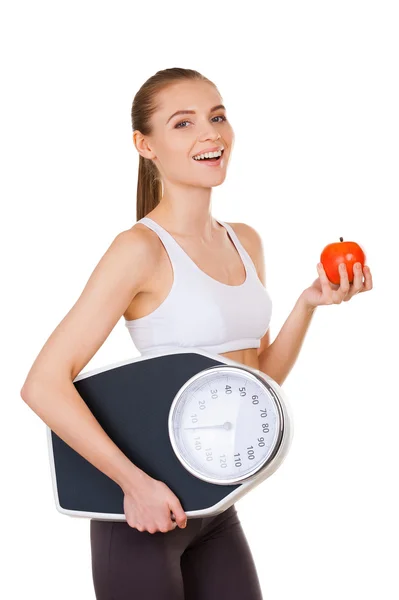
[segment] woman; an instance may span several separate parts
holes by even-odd
[[[162,481],[154,480],[128,460],[104,432],[75,389],[73,381],[98,350],[122,315],[136,346],[142,353],[182,346],[200,347],[267,373],[281,385],[294,364],[316,307],[348,300],[355,294],[373,288],[369,267],[357,271],[350,286],[345,268],[341,273],[341,286],[331,286],[321,265],[318,278],[300,297],[276,339],[270,345],[269,326],[272,305],[265,287],[265,272],[261,238],[254,228],[242,223],[230,224],[215,220],[211,213],[211,189],[224,181],[235,138],[216,86],[196,71],[176,68],[158,72],[140,87],[132,106],[133,142],[140,155],[137,202],[137,224],[117,235],[94,270],[77,302],[50,336],[29,372],[20,395],[55,433],[123,488],[126,522],[91,521],[92,572],[96,596],[98,600],[212,600],[219,598],[258,600],[262,598],[257,571],[234,505],[216,517],[187,520],[179,499]],[[210,150],[222,155],[216,161],[206,154]]]

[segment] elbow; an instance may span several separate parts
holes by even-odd
[[[20,391],[20,396],[25,403],[29,405],[29,404],[37,395],[39,387],[43,387],[36,381],[30,381],[28,378],[23,385]]]
[[[28,398],[30,397],[31,393],[27,384],[25,383],[21,389],[20,392],[20,396],[25,403],[28,403]]]
[[[20,391],[20,396],[26,403],[26,401],[28,394],[28,383],[26,379]]]

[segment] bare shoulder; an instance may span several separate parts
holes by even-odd
[[[137,226],[117,234],[107,248],[94,268],[75,303],[50,335],[33,363],[23,386],[24,394],[33,397],[40,390],[43,383],[60,378],[75,378],[99,349],[138,293],[146,286],[151,273],[157,262],[157,249],[152,239]]]
[[[122,252],[125,252],[127,256],[133,257],[137,267],[142,260],[143,269],[150,272],[157,265],[162,249],[158,237],[155,232],[140,223],[136,223],[129,229],[121,231],[116,237],[113,243],[118,245]]]
[[[249,246],[258,247],[258,248],[262,246],[262,239],[260,234],[255,228],[250,225],[245,223],[240,222],[238,223],[227,223],[232,227],[242,243],[246,242]]]
[[[152,230],[143,225],[139,223],[135,223],[131,228],[124,230],[117,234],[114,240],[119,240],[120,244],[124,244],[127,246],[135,246],[139,251],[143,251],[150,250],[156,247],[153,242]]]

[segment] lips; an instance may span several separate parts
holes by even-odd
[[[221,149],[219,148],[217,148],[213,150],[209,150],[199,153],[195,154],[197,155],[192,156],[192,159],[196,161],[194,162],[204,162],[204,160],[202,159],[196,159],[195,156],[197,156],[201,154],[205,154],[211,152],[215,152]],[[221,155],[218,160],[223,157],[224,153],[224,148],[221,152]]]
[[[222,155],[216,159],[208,160],[204,159],[196,160],[192,159],[198,164],[205,166],[212,167],[216,167],[220,165],[222,161],[223,157],[223,153],[222,151]]]

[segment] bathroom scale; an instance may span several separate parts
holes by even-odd
[[[148,475],[165,483],[177,495],[188,518],[201,518],[219,514],[275,472],[286,456],[292,441],[293,431],[292,413],[287,396],[272,378],[259,370],[198,348],[180,348],[171,351],[148,354],[81,373],[73,380],[75,388],[106,433],[129,459]],[[48,445],[55,503],[58,511],[71,516],[117,521],[126,519],[123,506],[124,494],[120,486],[73,449],[47,426]]]

